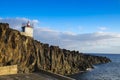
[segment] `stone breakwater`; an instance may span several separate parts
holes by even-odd
[[[72,51],[64,49],[61,49],[57,46],[49,46],[49,44],[44,44],[38,41],[33,39],[33,38],[22,35],[21,34],[19,31],[9,28],[9,24],[5,23],[0,23],[0,66],[17,65],[18,65],[18,72],[21,73],[27,73],[34,72],[38,71],[39,73],[39,70],[43,70],[59,74],[66,75],[77,73],[81,71],[83,71],[87,69],[88,68],[92,68],[93,66],[93,64],[107,63],[111,60],[105,57],[96,56],[88,55],[87,55],[80,53],[77,51]]]

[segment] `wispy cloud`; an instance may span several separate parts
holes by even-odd
[[[107,27],[99,27],[98,29],[101,31],[103,31],[107,30]]]
[[[40,23],[39,21],[35,19],[31,20],[26,18],[0,18],[0,22],[5,22],[9,23],[12,28],[19,29],[21,28],[21,24],[28,21],[28,20],[35,24],[34,29],[34,39],[38,40],[44,43],[48,43],[52,45],[56,45],[62,47],[60,48],[64,48],[72,50],[79,50],[81,52],[104,52],[119,53],[120,51],[119,47],[120,41],[120,33],[101,32],[89,33],[79,34],[75,34],[68,32],[70,33],[66,32],[56,31],[49,28],[43,27],[42,27],[38,24]],[[102,26],[100,30],[105,30],[108,28],[103,27]]]
[[[112,47],[115,46],[119,46],[120,42],[119,43],[120,39],[120,34],[114,33],[98,32],[94,33],[80,34],[70,34],[62,32],[58,32],[50,30],[44,30],[44,31],[39,28],[40,29],[35,30],[35,34],[34,34],[35,39],[40,40],[40,41],[54,45],[58,45],[62,48],[66,48],[72,50],[78,50],[82,52],[105,52],[118,53],[120,51],[118,47]]]
[[[23,23],[25,23],[29,21],[34,24],[35,24],[36,26],[39,21],[35,19],[31,20],[27,18],[22,17],[24,18],[15,17],[17,18],[0,18],[0,22],[9,23],[10,27],[15,29],[20,30]]]

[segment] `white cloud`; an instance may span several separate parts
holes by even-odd
[[[40,42],[52,44],[51,45],[61,46],[59,47],[64,48],[72,50],[79,50],[81,52],[104,52],[119,53],[120,51],[120,33],[116,33],[102,32],[91,33],[81,34],[75,34],[68,32],[63,32],[52,30],[49,28],[43,27],[39,27],[39,23],[40,23],[39,21],[35,19],[31,20],[26,18],[0,18],[0,22],[8,22],[12,28],[19,29],[21,28],[21,24],[24,22],[27,22],[28,20],[35,24],[34,29],[34,38],[40,41]],[[104,30],[106,29],[102,29],[100,30]]]
[[[99,27],[98,29],[101,31],[103,31],[107,30],[107,27]]]
[[[34,24],[35,24],[35,25],[39,23],[39,21],[35,19],[31,20],[27,18],[21,18],[18,17],[14,18],[0,18],[0,22],[7,23],[9,23],[10,27],[15,29],[20,30],[23,23],[25,23],[29,21]]]
[[[111,53],[109,52],[114,53],[112,52],[116,53],[120,52],[120,51],[119,47],[112,47],[115,46],[119,46],[120,42],[120,34],[114,33],[108,33],[102,32],[94,33],[80,34],[76,34],[76,35],[60,32],[58,32],[50,30],[43,31],[43,29],[41,32],[41,29],[37,29],[35,32],[35,39],[40,40],[43,42],[52,44],[54,45],[58,45],[62,48],[66,48],[72,50],[78,50],[84,52],[107,52]]]

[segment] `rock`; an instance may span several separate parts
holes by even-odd
[[[87,55],[80,53],[77,51],[72,51],[64,49],[60,49],[59,46],[52,46],[54,45],[49,46],[49,44],[44,44],[38,41],[33,39],[33,38],[22,35],[21,35],[19,31],[9,28],[9,24],[5,23],[0,23],[0,66],[14,65],[16,64],[18,65],[19,73],[28,73],[37,71],[42,70],[49,71],[51,72],[60,74],[65,75],[76,73],[87,69],[88,68],[92,68],[93,66],[93,64],[97,64],[110,62],[110,59],[109,59],[105,57],[101,57],[97,56]]]

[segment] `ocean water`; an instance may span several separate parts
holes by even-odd
[[[112,62],[105,64],[101,64],[93,66],[95,67],[95,68],[89,71],[87,71],[85,72],[72,75],[71,77],[77,80],[120,80],[120,54],[96,54],[94,55],[105,56],[111,59],[112,61]]]

